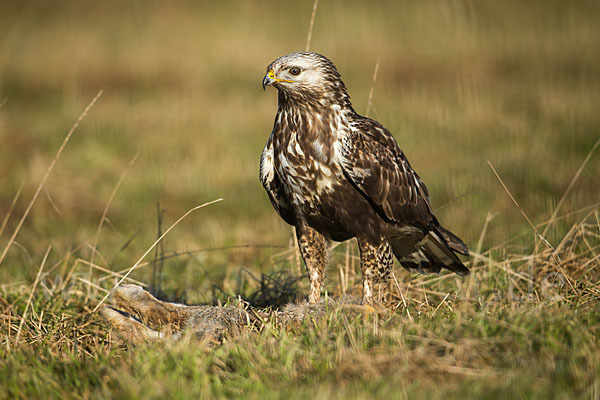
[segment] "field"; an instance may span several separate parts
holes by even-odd
[[[289,331],[272,325],[216,346],[188,339],[171,345],[118,346],[108,326],[92,309],[168,227],[191,208],[220,198],[224,199],[187,215],[129,276],[165,299],[193,304],[236,302],[257,292],[262,273],[281,280],[303,273],[290,228],[276,214],[258,180],[258,160],[271,128],[277,105],[276,90],[260,88],[266,66],[279,55],[305,49],[313,2],[151,2],[7,1],[3,2],[0,18],[0,177],[0,398],[418,398],[441,399],[466,398],[600,399],[600,56],[600,3],[592,1],[319,1],[309,49],[328,55],[340,70],[357,111],[379,120],[392,132],[430,190],[433,207],[442,223],[461,236],[472,250],[470,277],[411,274],[396,264],[395,305],[390,312],[348,317],[334,310],[324,319]],[[361,292],[355,241],[333,247],[326,289],[329,296]],[[288,294],[290,299],[307,293],[305,277]],[[74,124],[97,94],[101,94],[73,131]]]

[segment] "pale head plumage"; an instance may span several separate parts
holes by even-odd
[[[310,102],[324,100],[344,106],[350,106],[349,97],[339,73],[333,63],[326,57],[320,54],[312,52],[296,52],[279,57],[268,66],[266,74],[263,80],[263,88],[269,85],[276,87],[280,94],[280,99]]]

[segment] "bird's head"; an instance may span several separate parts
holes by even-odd
[[[285,98],[308,101],[329,98],[334,98],[346,102],[348,97],[345,86],[334,64],[327,58],[321,54],[310,52],[295,52],[280,57],[267,66],[267,71],[262,83],[264,89],[270,85],[276,87]]]

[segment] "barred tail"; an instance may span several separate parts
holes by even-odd
[[[405,255],[394,249],[401,249],[399,242],[395,247],[393,240],[391,242],[394,253],[404,268],[424,273],[435,272],[439,272],[443,268],[448,269],[462,276],[468,275],[469,271],[456,255],[455,252],[468,256],[468,248],[461,239],[449,231],[438,225],[425,236],[416,246],[417,250],[409,255]]]

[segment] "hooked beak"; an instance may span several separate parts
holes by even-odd
[[[274,72],[271,68],[267,73],[263,79],[262,84],[263,90],[266,90],[266,86],[271,85],[276,82],[276,79],[274,77]]]
[[[263,79],[262,86],[264,91],[267,85],[272,85],[275,83],[282,82],[292,83],[295,81],[286,79],[276,78],[273,69],[270,69],[267,73]]]

